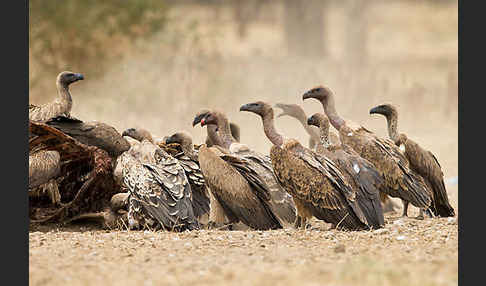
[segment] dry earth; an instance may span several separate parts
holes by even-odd
[[[396,215],[386,217],[387,227],[373,231],[351,232],[329,230],[326,224],[315,221],[312,229],[304,231],[291,229],[268,231],[213,231],[204,230],[180,233],[140,231],[108,231],[86,226],[63,228],[36,227],[29,234],[29,275],[30,285],[272,285],[458,285],[458,230],[456,218],[438,218],[421,221],[411,218],[400,218]]]

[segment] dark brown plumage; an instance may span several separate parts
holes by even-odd
[[[296,104],[290,104],[276,103],[275,107],[282,109],[282,113],[278,114],[276,117],[278,118],[284,116],[289,116],[294,118],[298,120],[302,125],[310,137],[309,140],[309,149],[315,149],[317,145],[320,140],[317,128],[314,126],[309,126],[307,123],[307,116],[305,112],[302,107]],[[331,144],[339,144],[339,139],[338,135],[334,130],[330,130],[330,134],[329,137]]]
[[[385,181],[385,184],[381,191],[393,197],[399,197],[404,201],[409,202],[423,211],[427,211],[431,215],[430,208],[432,200],[432,195],[427,189],[424,180],[409,167],[409,162],[399,149],[392,141],[378,137],[370,131],[361,126],[351,126],[337,114],[334,105],[334,96],[331,90],[326,87],[320,86],[307,91],[303,96],[303,100],[310,98],[316,99],[320,101],[332,125],[339,131],[340,139],[343,144],[348,145],[358,153],[362,157],[368,160],[379,170]]]
[[[185,171],[189,182],[190,183],[193,196],[192,199],[192,203],[195,216],[199,218],[204,214],[209,213],[210,207],[209,203],[210,203],[209,195],[199,163],[198,158],[198,150],[195,149],[190,135],[184,132],[177,132],[166,139],[166,144],[168,148],[181,151],[171,155],[178,160]]]
[[[242,157],[250,166],[265,182],[270,192],[270,205],[272,210],[279,220],[281,225],[285,226],[294,223],[296,216],[296,212],[294,203],[290,195],[279,184],[274,172],[270,157],[252,150],[246,145],[235,141],[229,133],[228,120],[224,113],[216,111],[210,111],[201,121],[201,125],[206,125],[210,128],[215,125],[219,131],[217,134],[213,134],[215,129],[208,131],[210,135],[219,146],[229,151],[234,156]]]
[[[105,123],[97,121],[84,122],[78,119],[71,117],[59,116],[46,121],[46,124],[59,130],[84,144],[97,147],[106,151],[111,157],[115,159],[130,148],[130,145],[114,127]]]
[[[269,202],[270,198],[268,188],[265,183],[243,158],[223,153],[216,147],[207,147],[203,144],[199,150],[199,154],[198,159],[206,182],[210,191],[218,203],[229,223],[235,223],[240,221],[253,228],[259,230],[277,229],[282,227],[278,219],[272,211]],[[222,214],[212,214],[209,218],[222,217]],[[213,223],[222,223],[225,221],[216,221]],[[213,207],[211,204],[211,212],[214,212]]]
[[[178,231],[198,229],[199,225],[194,215],[192,204],[192,191],[183,168],[176,159],[154,144],[151,137],[146,138],[141,134],[146,133],[137,129],[131,128],[123,132],[123,136],[129,136],[133,138],[141,138],[141,142],[132,146],[128,151],[123,153],[118,159],[115,171],[115,175],[128,190],[129,194],[128,220],[130,228],[159,228]]]
[[[357,202],[356,194],[351,188],[335,163],[331,160],[304,147],[296,139],[285,139],[275,131],[273,109],[269,104],[260,101],[243,105],[239,110],[252,112],[261,116],[266,137],[273,143],[270,154],[275,173],[280,183],[292,196],[296,205],[299,218],[296,222],[297,227],[300,219],[304,226],[307,219],[312,216],[333,224],[337,229],[358,230],[368,229],[370,225]]]
[[[82,74],[65,71],[59,74],[56,79],[56,84],[58,92],[59,97],[52,102],[39,106],[29,104],[29,120],[40,122],[44,122],[50,119],[54,118],[58,116],[70,116],[70,112],[72,107],[72,98],[69,89],[69,85],[79,80],[83,80],[85,78]]]
[[[307,119],[307,124],[319,127],[320,141],[317,145],[316,152],[325,156],[333,161],[340,169],[347,182],[356,193],[356,198],[358,203],[369,223],[374,229],[382,227],[384,224],[383,212],[379,195],[379,191],[384,183],[383,179],[372,163],[361,157],[351,148],[345,144],[333,145],[329,139],[329,120],[324,114],[316,113]]]
[[[398,111],[392,104],[384,104],[373,108],[370,110],[370,114],[381,114],[386,117],[387,121],[389,137],[399,148],[403,153],[410,163],[410,168],[423,177],[428,189],[432,190],[433,196],[432,210],[435,215],[443,217],[455,216],[455,212],[453,208],[450,204],[444,182],[443,175],[440,164],[434,154],[429,151],[424,149],[414,141],[410,139],[403,133],[398,134]]]

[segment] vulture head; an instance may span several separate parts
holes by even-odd
[[[307,119],[307,123],[308,125],[312,125],[320,128],[321,126],[324,127],[325,130],[328,130],[330,125],[329,120],[324,114],[320,113],[316,113]]]
[[[285,115],[296,118],[306,118],[305,112],[304,111],[301,106],[300,106],[296,104],[286,104],[278,103],[273,106],[282,109],[282,113],[278,114],[276,117],[278,118]]]
[[[192,138],[187,133],[183,132],[178,132],[166,138],[165,142],[166,144],[177,143],[181,145],[193,144],[192,143]]]
[[[383,105],[379,105],[369,110],[370,115],[373,114],[381,114],[385,116],[387,118],[396,118],[398,113],[396,108],[393,105],[389,104],[381,104]]]
[[[59,84],[62,86],[67,86],[74,82],[78,81],[79,80],[84,80],[84,76],[83,75],[79,73],[75,73],[68,71],[63,71],[58,75],[56,80],[58,84]]]
[[[138,129],[134,128],[128,128],[130,129],[126,129],[122,134],[122,136],[127,136],[137,140],[140,142],[141,142],[145,139],[153,143],[153,139],[151,135],[147,130],[139,128]]]
[[[199,111],[195,116],[192,123],[193,127],[201,122],[201,120],[207,116],[210,112],[211,111],[207,109],[203,109]]]
[[[304,93],[302,97],[303,99],[304,100],[309,98],[313,98],[319,100],[322,104],[326,105],[329,99],[332,95],[332,91],[328,88],[321,85],[311,89]]]
[[[214,125],[218,125],[219,120],[227,120],[227,119],[224,113],[221,112],[216,110],[212,110],[212,111],[206,113],[205,115],[200,121],[201,126],[209,125],[210,124]]]
[[[239,110],[241,111],[245,111],[252,112],[261,116],[262,117],[264,117],[271,113],[273,117],[273,110],[271,106],[267,103],[262,101],[258,101],[256,102],[250,103],[242,105]]]

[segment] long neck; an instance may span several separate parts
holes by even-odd
[[[398,123],[397,116],[396,114],[392,114],[386,116],[388,128],[388,132],[389,136],[392,141],[396,142],[399,140],[398,127]]]
[[[334,98],[332,94],[328,94],[327,102],[325,104],[322,100],[321,103],[323,105],[324,111],[329,119],[330,123],[339,131],[341,127],[345,125],[345,121],[340,117],[335,109]]]
[[[218,117],[218,124],[217,122],[218,128],[218,132],[220,135],[221,140],[224,148],[229,148],[231,144],[237,142],[232,136],[229,122],[225,115],[219,114]]]
[[[59,97],[59,98],[55,100],[60,103],[65,108],[64,112],[69,114],[71,110],[72,106],[72,99],[71,94],[70,94],[68,85],[58,82],[56,83]]]
[[[206,125],[207,127],[207,135],[208,137],[211,141],[213,145],[217,145],[218,146],[223,147],[223,142],[219,135],[217,131],[218,127],[217,126],[213,124]]]
[[[275,128],[274,121],[274,117],[273,110],[269,111],[266,115],[262,117],[264,132],[267,137],[273,144],[277,146],[281,146],[283,143],[283,139],[282,135],[278,134]]]
[[[192,144],[192,140],[183,140],[181,144],[181,148],[184,154],[193,160],[197,160],[197,157],[194,151],[194,145]]]
[[[323,124],[321,124],[319,128],[319,135],[320,143],[324,146],[322,147],[328,148],[331,144],[329,140],[329,126],[323,126]]]

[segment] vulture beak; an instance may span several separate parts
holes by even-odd
[[[315,125],[314,119],[313,116],[309,117],[307,120],[307,124],[310,126]]]
[[[314,98],[310,92],[307,92],[303,94],[302,97],[303,100],[310,98]]]
[[[192,123],[192,125],[193,127],[201,122],[203,118],[207,116],[207,113],[201,113],[203,114],[199,114],[196,116],[195,117]]]
[[[75,76],[77,80],[84,80],[84,76],[82,74],[78,73],[76,73]]]
[[[125,129],[127,130],[123,131],[122,136],[129,136],[136,130],[133,128],[128,128],[130,129]]]
[[[254,112],[253,103],[247,103],[249,104],[245,104],[240,107],[239,111],[243,111]]]
[[[382,110],[381,106],[377,106],[375,107],[371,109],[370,109],[369,113],[370,115],[373,114],[383,114],[383,108]]]
[[[201,126],[205,126],[206,125],[205,118],[202,118],[200,122]]]
[[[177,143],[175,141],[174,135],[172,135],[169,137],[164,138],[165,140],[164,139],[165,144]]]

